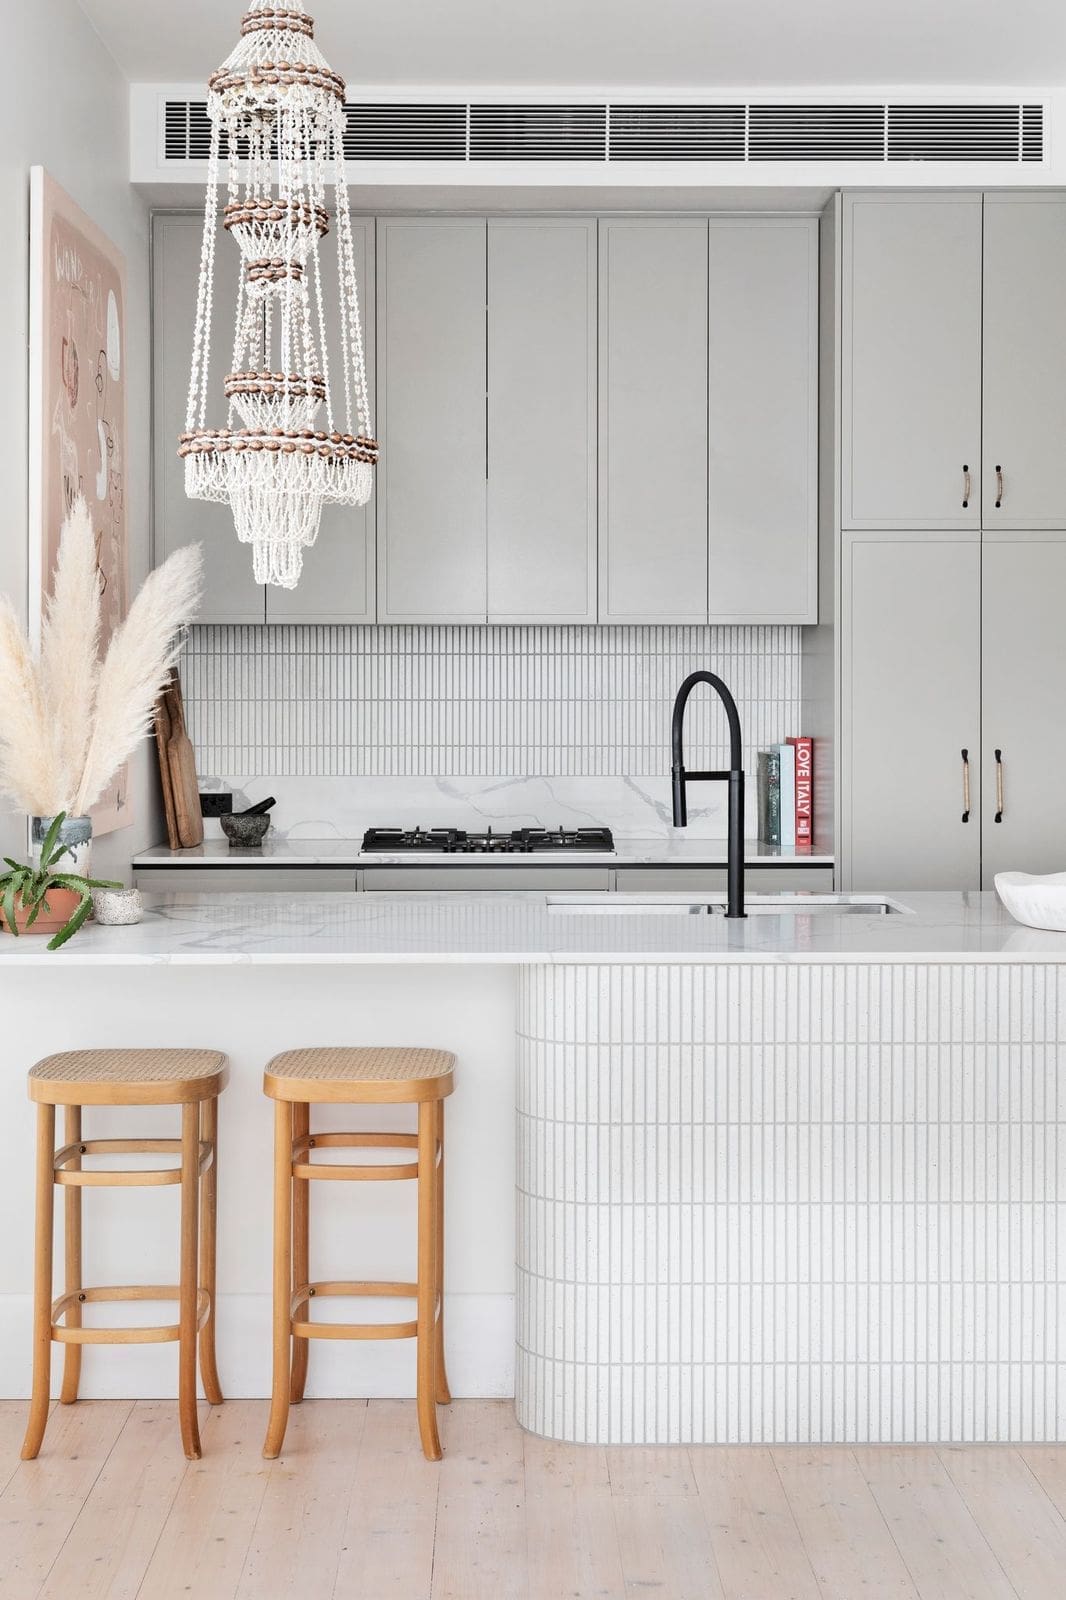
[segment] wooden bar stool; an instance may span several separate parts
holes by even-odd
[[[216,1215],[217,1203],[217,1104],[228,1075],[226,1056],[213,1050],[113,1049],[61,1053],[42,1060],[29,1072],[29,1096],[37,1104],[36,1213],[32,1400],[21,1458],[37,1457],[48,1418],[52,1341],[65,1346],[61,1402],[69,1405],[77,1399],[82,1345],[179,1342],[179,1416],[184,1454],[191,1460],[201,1456],[196,1407],[197,1334],[202,1381],[210,1404],[222,1403],[215,1356]],[[135,1285],[86,1288],[82,1283],[82,1190],[87,1187],[151,1187],[181,1185],[180,1269],[178,1286]],[[82,1107],[105,1106],[181,1105],[181,1138],[82,1139]],[[145,1327],[84,1328],[81,1310],[83,1303],[177,1300],[177,1324]],[[83,1170],[83,1156],[119,1154],[179,1154],[178,1166],[128,1170]],[[53,1301],[54,1188],[65,1188],[65,1293]],[[55,1106],[65,1106],[64,1146],[55,1149]]]
[[[307,1048],[284,1053],[271,1060],[264,1075],[264,1092],[275,1101],[274,1276],[274,1349],[272,1402],[263,1454],[270,1460],[279,1456],[291,1405],[303,1399],[310,1339],[417,1338],[417,1413],[423,1452],[430,1461],[441,1457],[434,1404],[450,1402],[443,1352],[443,1243],[444,1099],[453,1092],[454,1055],[428,1048]],[[418,1179],[417,1282],[309,1282],[309,1182],[323,1180],[361,1182]],[[311,1132],[310,1105],[335,1104],[418,1104],[418,1133]],[[311,1322],[308,1312],[312,1298],[330,1296],[414,1298],[418,1309],[415,1320],[388,1324]],[[312,1164],[312,1149],[361,1147],[417,1149],[416,1161],[385,1165]]]

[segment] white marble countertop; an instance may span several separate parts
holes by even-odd
[[[356,964],[702,963],[707,962],[1066,962],[1066,936],[1015,925],[992,893],[905,893],[891,898],[905,910],[893,915],[845,914],[838,910],[752,916],[742,922],[687,911],[689,904],[706,905],[715,897],[521,893],[363,894],[341,892],[287,896],[268,893],[220,892],[146,895],[146,918],[135,927],[87,927],[59,952],[49,953],[41,936],[0,937],[0,972],[18,965],[68,963],[101,965]]]
[[[172,851],[165,845],[154,846],[134,857],[133,867],[208,867],[259,868],[266,866],[289,867],[454,866],[577,866],[726,866],[727,850],[725,839],[704,839],[678,834],[664,837],[616,838],[613,852],[544,852],[495,855],[433,852],[405,853],[363,852],[360,839],[293,839],[268,835],[260,850],[232,850],[225,839],[211,839],[194,848]],[[757,840],[745,842],[745,860],[748,865],[769,864],[794,867],[833,865],[833,855],[789,852]]]

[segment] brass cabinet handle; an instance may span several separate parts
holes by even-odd
[[[994,753],[996,765],[996,809],[994,820],[997,824],[1002,822],[1004,813],[1004,771],[1002,751],[997,748]]]
[[[971,494],[971,474],[968,464],[963,464],[963,496],[962,505],[964,509],[968,508]]]
[[[965,824],[970,821],[971,807],[970,784],[970,772],[969,753],[967,747],[961,750],[963,777],[963,811],[961,821]]]
[[[996,480],[996,491],[995,508],[998,509],[1002,506],[1004,495],[1004,480],[1002,468],[998,463],[995,468]]]

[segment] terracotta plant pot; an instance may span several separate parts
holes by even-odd
[[[21,897],[15,897],[15,921],[18,934],[54,934],[63,928],[77,909],[81,898],[77,893],[69,889],[53,888],[46,894],[49,910],[41,909],[31,928],[26,926],[31,909],[22,905]],[[0,927],[6,934],[11,932],[5,913],[0,905]]]

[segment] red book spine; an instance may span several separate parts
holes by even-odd
[[[796,749],[796,821],[795,834],[797,851],[811,851],[813,842],[813,739],[806,736],[791,737],[786,741]]]

